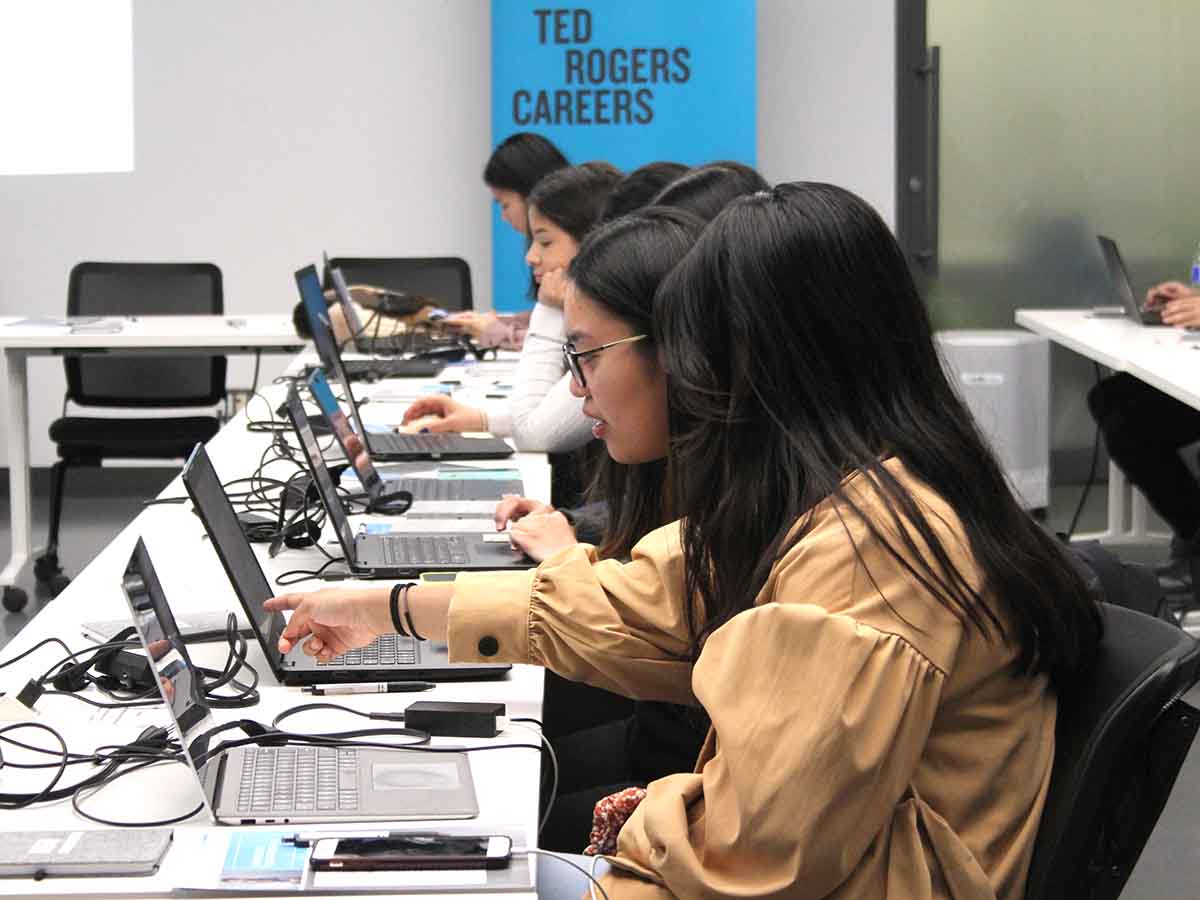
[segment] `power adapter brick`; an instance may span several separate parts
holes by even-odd
[[[406,727],[422,730],[432,735],[458,737],[494,737],[507,726],[505,703],[417,701],[405,708],[404,721]]]

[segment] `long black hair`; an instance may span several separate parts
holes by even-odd
[[[702,605],[703,614],[685,604],[696,655],[710,632],[753,603],[775,562],[803,535],[813,507],[827,498],[855,519],[939,602],[990,639],[1001,638],[1016,647],[1019,672],[1047,672],[1056,682],[1089,662],[1102,629],[1098,610],[1086,586],[1057,543],[1021,510],[970,414],[948,381],[935,350],[927,316],[900,249],[884,222],[863,200],[842,189],[825,184],[793,183],[734,201],[711,223],[687,257],[664,281],[654,302],[662,357],[669,381],[672,491],[681,511],[687,595]],[[960,571],[912,494],[882,463],[892,456],[951,506],[964,528],[978,573]],[[842,482],[855,472],[880,496],[883,521],[863,513]]]
[[[610,193],[601,215],[601,221],[609,221],[647,206],[662,189],[688,171],[688,167],[682,163],[667,161],[657,161],[642,165],[625,175]]]
[[[552,142],[538,134],[529,132],[519,132],[511,135],[498,145],[488,159],[483,172],[483,181],[489,186],[497,189],[513,191],[526,198],[539,180],[550,172],[568,166],[567,159]]]
[[[605,204],[614,187],[621,181],[622,173],[608,162],[592,161],[557,170],[541,178],[527,197],[527,207],[537,209],[539,213],[571,236],[577,242],[582,242],[586,234],[599,220]]]
[[[667,205],[688,210],[709,222],[730,202],[739,197],[769,188],[769,184],[756,170],[743,164],[725,161],[718,163],[712,163],[692,169],[663,188],[652,202],[657,205]]]
[[[706,223],[685,211],[662,207],[649,207],[597,227],[584,241],[568,270],[576,289],[610,315],[627,323],[635,334],[649,334],[652,339],[636,343],[630,348],[645,354],[656,354],[658,343],[652,306],[657,288],[669,271],[685,257]],[[631,465],[617,463],[605,454],[597,463],[588,492],[588,499],[608,502],[609,522],[599,554],[605,557],[626,557],[636,542],[646,534],[678,517],[667,494],[666,459]]]

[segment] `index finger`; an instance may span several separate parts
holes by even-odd
[[[273,612],[280,612],[286,610],[296,610],[302,602],[305,595],[301,593],[288,593],[290,594],[279,595],[269,598],[264,603],[264,608]]]

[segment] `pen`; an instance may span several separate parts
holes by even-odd
[[[321,686],[313,686],[304,689],[316,696],[383,693],[416,692],[433,689],[436,685],[430,682],[412,681],[410,682],[395,682],[364,684],[352,684]]]

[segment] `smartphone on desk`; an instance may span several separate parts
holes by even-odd
[[[507,867],[511,857],[511,838],[504,835],[463,836],[430,832],[366,837],[328,838],[316,841],[310,859],[310,868],[324,871],[426,870],[433,869],[498,869]]]

